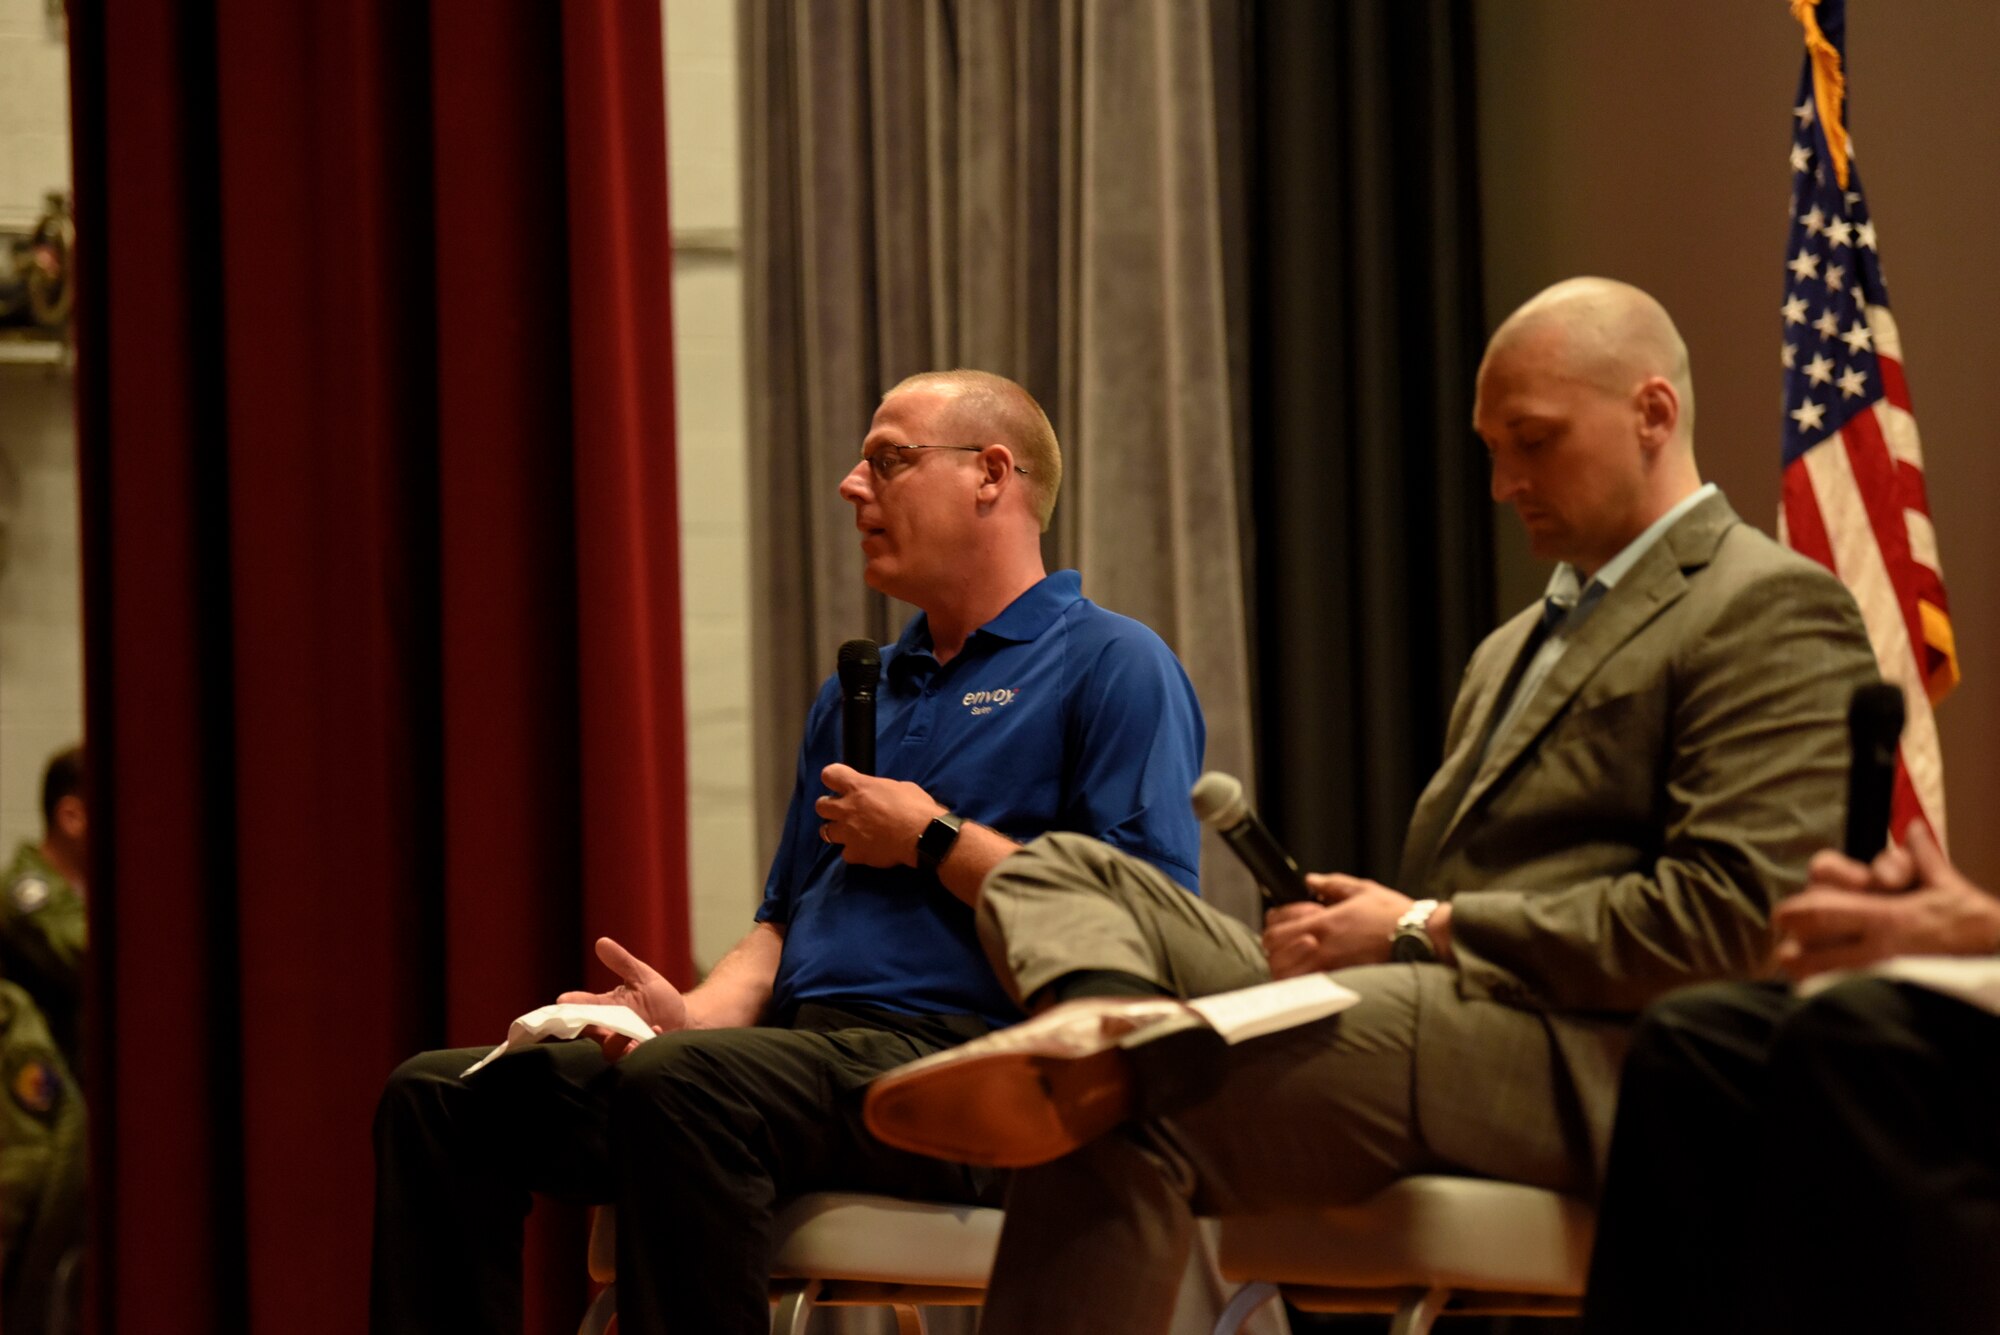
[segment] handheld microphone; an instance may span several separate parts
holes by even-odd
[[[842,762],[863,774],[874,775],[876,756],[876,690],[882,666],[877,643],[867,638],[856,638],[843,643],[838,651],[837,668],[843,695],[842,728]]]
[[[1217,831],[1258,882],[1267,907],[1313,899],[1295,860],[1285,851],[1249,807],[1240,781],[1232,776],[1211,770],[1201,775],[1190,791],[1191,804],[1198,819]]]
[[[1888,841],[1892,790],[1900,734],[1905,722],[1905,704],[1900,688],[1886,683],[1858,687],[1852,696],[1848,715],[1851,746],[1844,852],[1858,861],[1869,862],[1880,852]]]

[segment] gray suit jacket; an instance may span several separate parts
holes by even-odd
[[[1652,999],[1682,984],[1751,973],[1769,952],[1769,912],[1777,899],[1800,888],[1809,856],[1840,838],[1848,760],[1845,715],[1853,688],[1878,677],[1868,638],[1851,596],[1829,573],[1750,528],[1716,495],[1681,518],[1605,597],[1504,735],[1485,743],[1540,613],[1537,604],[1505,623],[1473,654],[1449,725],[1444,762],[1418,802],[1406,839],[1399,890],[1451,901],[1456,971],[1426,970],[1417,1108],[1428,1140],[1445,1151],[1476,1150],[1484,1128],[1511,1097],[1547,1099],[1548,1090],[1507,1090],[1506,1033],[1520,1034],[1518,1019],[1495,1025],[1493,1004],[1539,1014],[1568,1085],[1565,1112],[1602,1166],[1630,1021]]]

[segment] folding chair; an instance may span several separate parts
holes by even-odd
[[[1222,1220],[1220,1270],[1230,1280],[1250,1281],[1222,1313],[1214,1335],[1234,1335],[1252,1311],[1279,1295],[1303,1311],[1393,1313],[1392,1335],[1425,1335],[1440,1314],[1569,1315],[1580,1310],[1594,1231],[1594,1211],[1580,1200],[1538,1188],[1474,1178],[1426,1175],[1401,1179],[1361,1205]]]
[[[817,1306],[886,1306],[894,1309],[899,1335],[924,1335],[923,1306],[978,1306],[983,1300],[1004,1217],[999,1209],[912,1201],[857,1193],[815,1193],[793,1200],[776,1218],[773,1268],[773,1335],[804,1335],[811,1310]],[[615,1219],[613,1210],[603,1207],[594,1218],[590,1247],[590,1274],[607,1285],[587,1310],[578,1335],[604,1335],[615,1312]]]

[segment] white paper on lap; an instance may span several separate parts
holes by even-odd
[[[577,1038],[586,1027],[593,1026],[642,1042],[655,1036],[652,1027],[627,1006],[574,1003],[559,1003],[541,1007],[516,1018],[510,1025],[506,1040],[465,1070],[461,1077],[469,1076],[505,1053],[530,1046],[542,1040],[565,1040]]]
[[[1313,1021],[1346,1009],[1360,1000],[1359,995],[1321,972],[1208,996],[1188,1002],[1230,1045]]]

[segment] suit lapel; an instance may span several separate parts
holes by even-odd
[[[1666,532],[1604,597],[1503,735],[1493,738],[1482,759],[1476,742],[1460,760],[1474,770],[1432,846],[1433,863],[1469,812],[1515,767],[1517,761],[1545,732],[1604,663],[1652,619],[1686,592],[1688,574],[1707,564],[1727,529],[1740,521],[1719,493],[1698,505]],[[1505,692],[1496,688],[1483,704],[1482,725],[1475,737],[1483,740],[1485,726]]]
[[[1476,678],[1469,678],[1465,688],[1472,693],[1468,715],[1456,735],[1456,744],[1418,801],[1406,837],[1400,875],[1402,884],[1414,884],[1427,877],[1430,855],[1441,845],[1444,828],[1453,818],[1477,769],[1494,714],[1524,667],[1523,654],[1540,620],[1539,603],[1523,611],[1496,632],[1488,657],[1489,667]]]

